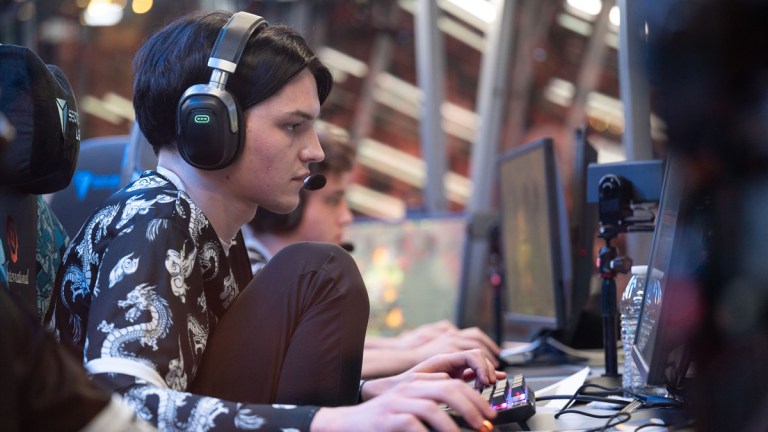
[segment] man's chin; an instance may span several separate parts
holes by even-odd
[[[261,207],[274,213],[281,214],[290,214],[298,208],[298,201],[292,203],[288,203],[284,202],[280,203],[273,203],[263,204],[259,207]]]

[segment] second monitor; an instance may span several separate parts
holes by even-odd
[[[515,341],[529,341],[544,334],[556,336],[563,332],[567,324],[566,310],[572,278],[570,237],[564,194],[557,169],[553,140],[549,138],[543,138],[504,154],[499,161],[499,201],[501,213],[501,239],[506,291],[505,339]]]

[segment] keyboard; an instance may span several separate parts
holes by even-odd
[[[479,390],[482,396],[487,399],[491,407],[497,412],[497,417],[491,422],[495,425],[514,423],[518,423],[523,430],[527,430],[526,421],[535,414],[535,397],[534,393],[525,383],[525,377],[521,374],[516,374],[503,380]],[[468,427],[462,416],[446,406],[446,410],[460,427]]]

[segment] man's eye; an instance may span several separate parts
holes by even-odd
[[[287,129],[290,131],[295,131],[300,125],[300,123],[295,123],[287,126]]]
[[[342,201],[342,198],[338,197],[330,197],[326,198],[326,203],[331,206],[335,206],[333,207],[340,205]]]

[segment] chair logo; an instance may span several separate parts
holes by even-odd
[[[62,135],[66,137],[66,129],[68,113],[69,110],[67,101],[63,99],[57,98],[56,101],[59,114],[59,118],[61,125]]]
[[[57,98],[56,101],[59,114],[59,118],[61,125],[62,134],[66,139],[67,129],[67,124],[71,122],[75,128],[75,139],[80,140],[79,117],[78,113],[70,109],[68,105],[68,102],[64,99]]]
[[[6,229],[7,237],[10,259],[12,263],[16,263],[18,260],[18,256],[19,240],[15,222],[14,221],[11,216],[8,216],[6,223]]]

